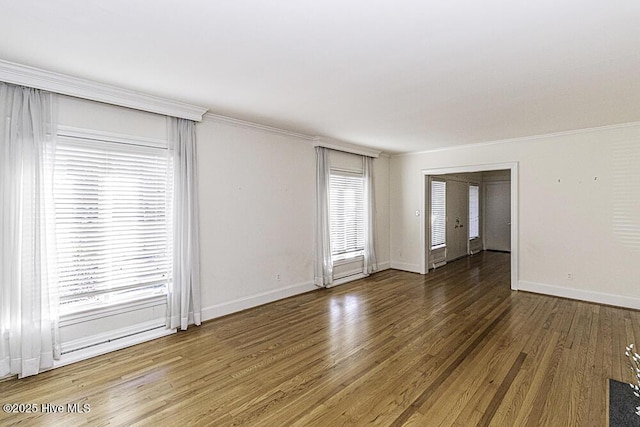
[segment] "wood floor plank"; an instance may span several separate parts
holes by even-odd
[[[493,418],[498,407],[501,404],[505,394],[511,386],[513,381],[518,373],[527,355],[521,352],[515,362],[511,366],[509,371],[497,390],[488,406],[483,412],[483,416],[477,424],[478,427],[488,426]]]
[[[0,426],[26,425],[155,426],[175,425],[258,426],[409,425],[422,426],[597,426],[606,425],[608,378],[632,381],[623,350],[631,341],[640,346],[640,312],[510,290],[509,254],[484,252],[446,265],[426,275],[388,270],[342,286],[308,293],[203,323],[186,331],[20,380],[0,381],[1,403],[90,403],[91,411],[84,414],[60,413],[12,414],[0,413]]]

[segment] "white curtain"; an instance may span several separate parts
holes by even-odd
[[[60,359],[60,349],[58,325],[58,301],[56,287],[54,224],[55,217],[52,192],[56,126],[55,122],[54,95],[31,88],[20,87],[0,82],[0,377],[11,374],[23,377],[37,374],[43,369],[52,367],[54,359]]]
[[[173,251],[173,273],[168,292],[167,328],[174,329],[178,327],[184,330],[188,327],[190,311],[197,326],[201,324],[201,302],[199,264],[200,260],[199,245],[198,198],[196,160],[196,144],[195,125],[194,121],[168,117],[168,127],[169,155],[173,165],[172,175],[168,181],[173,184],[173,214],[172,221],[173,237],[172,241]]]
[[[316,214],[315,218],[316,232],[315,271],[315,285],[322,287],[332,284],[333,280],[333,266],[330,241],[329,204],[330,172],[330,168],[327,149],[323,147],[316,147]]]
[[[378,269],[375,251],[375,207],[374,190],[373,157],[363,156],[364,199],[364,232],[365,236],[364,241],[364,257],[363,274],[368,275]]]

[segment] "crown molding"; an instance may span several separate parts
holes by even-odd
[[[217,114],[211,112],[207,112],[202,119],[206,119],[222,123],[230,124],[235,126],[252,129],[255,129],[271,133],[298,138],[311,141],[315,138],[312,136],[284,129],[252,122],[245,120],[230,117]]]
[[[245,128],[254,129],[271,133],[298,138],[299,139],[313,142],[313,146],[320,146],[344,152],[376,158],[381,155],[381,151],[376,150],[350,143],[326,137],[318,136],[312,136],[288,130],[230,117],[217,114],[208,111],[204,116],[203,119],[232,125]]]
[[[61,94],[154,113],[197,121],[201,121],[206,108],[175,101],[109,85],[23,65],[14,63],[8,61],[0,60],[0,81],[44,90]]]
[[[331,149],[345,152],[355,154],[376,158],[378,158],[381,152],[381,151],[365,147],[330,138],[317,136],[313,138],[314,142],[314,146],[319,146]]]
[[[598,132],[633,127],[640,126],[640,121],[629,122],[607,125],[578,129],[542,134],[506,139],[458,145],[449,147],[434,148],[434,149],[394,154],[390,157],[399,157],[408,156],[454,150],[463,149],[475,148],[494,145],[511,143],[526,142],[549,138],[575,135],[587,133]]]

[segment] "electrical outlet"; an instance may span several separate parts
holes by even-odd
[[[568,273],[567,275],[567,279],[571,280],[573,279],[573,275],[572,273]]]
[[[281,280],[281,278],[280,274],[276,274],[276,280],[279,281]]]

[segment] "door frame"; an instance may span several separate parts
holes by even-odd
[[[420,269],[420,274],[427,274],[429,262],[428,257],[429,251],[427,248],[427,232],[429,228],[430,217],[429,212],[430,212],[428,198],[426,193],[429,189],[428,182],[429,176],[448,174],[461,173],[482,172],[496,170],[510,170],[511,182],[511,252],[510,256],[511,260],[511,290],[518,290],[519,264],[519,250],[518,243],[519,239],[518,204],[518,162],[488,164],[434,168],[425,169],[421,170],[422,177],[421,184],[421,204],[424,213],[423,219],[420,223],[421,256]]]

